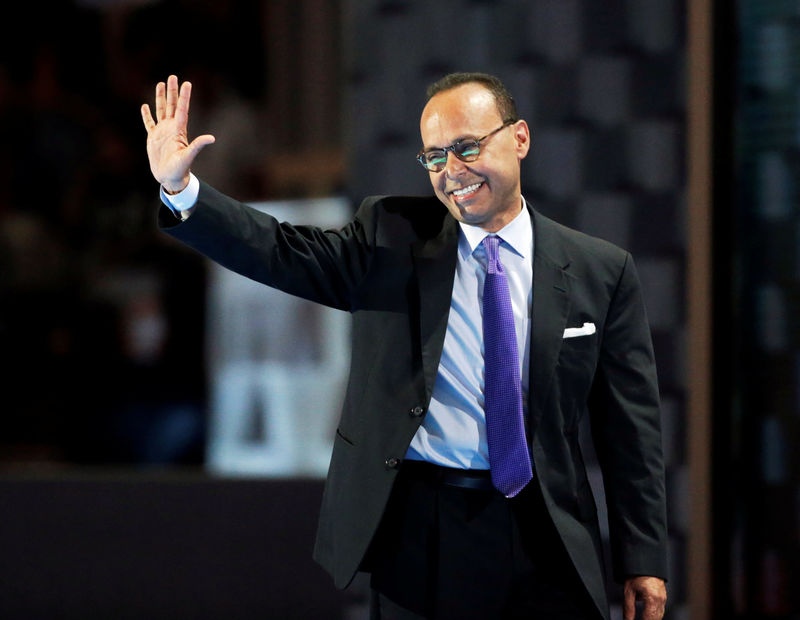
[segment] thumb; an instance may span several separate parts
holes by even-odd
[[[215,141],[215,137],[209,134],[205,134],[197,137],[188,145],[187,150],[189,151],[190,159],[193,160],[204,147],[214,143]]]

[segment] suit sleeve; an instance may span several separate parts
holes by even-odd
[[[607,502],[614,577],[619,582],[634,574],[667,578],[667,536],[664,467],[661,441],[659,397],[653,348],[639,281],[631,256],[627,254],[610,306],[604,330],[599,362],[589,401],[593,440],[602,471]]]
[[[336,230],[325,230],[312,226],[297,226],[285,223],[222,194],[201,181],[197,205],[191,217],[181,223],[163,204],[159,213],[159,225],[161,229],[224,267],[259,282],[296,296],[342,310],[352,310],[355,294],[368,268],[372,253],[371,210],[367,200],[350,224]]]

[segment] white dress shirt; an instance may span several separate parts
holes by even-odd
[[[484,356],[482,325],[482,299],[486,270],[486,255],[482,241],[489,234],[481,228],[460,223],[458,258],[445,340],[429,409],[406,454],[407,459],[424,460],[449,467],[469,469],[489,469],[488,451],[484,407]],[[523,411],[526,416],[529,372],[534,236],[531,218],[523,199],[523,208],[515,219],[495,234],[501,238],[499,257],[508,279],[520,361],[523,404]]]

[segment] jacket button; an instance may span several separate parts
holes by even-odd
[[[413,407],[410,411],[410,415],[413,417],[421,417],[425,412],[424,408],[418,405],[418,406]]]
[[[399,466],[400,462],[401,461],[397,458],[393,457],[390,457],[385,460],[385,464],[388,469],[395,469]]]

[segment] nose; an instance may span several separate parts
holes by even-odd
[[[453,152],[447,152],[447,159],[444,170],[447,177],[450,178],[454,178],[461,175],[465,172],[466,168],[465,162],[461,161]]]

